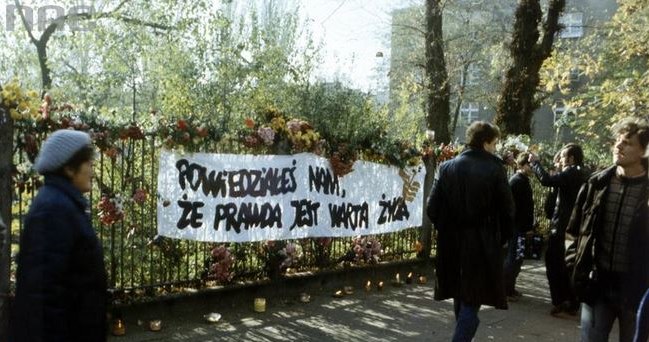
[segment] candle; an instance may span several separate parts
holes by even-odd
[[[413,273],[411,272],[409,272],[407,276],[406,282],[407,284],[411,284],[413,280]]]
[[[371,289],[371,282],[372,281],[368,280],[365,285],[365,289],[366,291],[370,291]]]
[[[254,311],[260,313],[265,312],[266,308],[266,300],[267,299],[259,297],[261,298],[255,298],[254,301]]]
[[[156,332],[161,330],[161,320],[153,320],[149,322],[149,329],[152,331]]]
[[[428,281],[427,280],[426,276],[423,276],[423,275],[419,277],[418,280],[419,284],[424,284]]]
[[[384,285],[383,281],[379,281],[377,285],[377,289],[380,290],[384,289],[383,288],[383,284]]]
[[[301,293],[300,297],[300,301],[303,303],[309,303],[310,301],[310,295],[307,293]]]
[[[398,284],[400,281],[400,275],[398,272],[396,275],[396,279],[395,279]]]
[[[113,324],[112,334],[116,336],[120,336],[125,335],[125,332],[126,328],[124,322],[120,319],[116,319]]]
[[[336,298],[340,298],[343,297],[344,294],[342,290],[339,290],[335,292],[333,296]]]

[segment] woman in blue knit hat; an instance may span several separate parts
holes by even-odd
[[[83,132],[68,130],[60,130],[53,133],[43,144],[34,166],[35,170],[44,176],[44,186],[40,188],[26,217],[20,239],[16,285],[16,295],[10,327],[11,342],[34,341],[61,341],[72,342],[79,341],[90,342],[106,340],[106,276],[101,245],[93,230],[88,212],[88,203],[83,194],[91,190],[94,149],[89,135]]]

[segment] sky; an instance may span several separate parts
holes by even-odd
[[[316,41],[322,41],[324,45],[322,49],[323,63],[318,71],[319,75],[328,81],[338,78],[349,82],[352,86],[369,92],[376,86],[376,82],[386,82],[390,56],[389,40],[391,19],[390,12],[394,9],[406,7],[412,4],[412,0],[301,0],[299,3],[305,17],[310,19],[308,23]],[[383,52],[383,58],[377,57],[377,52]],[[382,62],[384,67],[378,68]]]

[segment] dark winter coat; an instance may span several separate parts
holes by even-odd
[[[567,252],[566,259],[573,268],[572,281],[575,292],[580,301],[592,304],[598,293],[596,272],[593,272],[595,263],[595,248],[598,232],[602,227],[608,187],[617,168],[613,166],[592,176],[580,191],[575,206],[567,231],[571,235],[576,239]],[[638,305],[643,294],[649,286],[649,242],[649,208],[647,204],[649,189],[645,188],[644,198],[635,211],[635,215],[631,222],[631,229],[628,250],[632,261],[630,271],[622,276],[620,280],[623,305],[635,310]]]
[[[534,230],[534,210],[533,193],[529,178],[529,177],[519,172],[517,172],[510,178],[509,183],[512,193],[515,206],[514,229],[515,233],[525,233]]]
[[[539,162],[535,162],[531,165],[535,174],[542,185],[548,187],[554,187],[558,188],[558,192],[555,207],[551,221],[551,227],[556,230],[556,234],[563,236],[571,215],[577,195],[587,176],[584,171],[580,166],[570,166],[564,170],[555,174],[551,175],[545,171]]]
[[[434,298],[438,301],[456,297],[469,304],[494,306],[501,309],[507,309],[503,280],[503,245],[512,237],[513,227],[513,200],[502,161],[484,150],[468,149],[455,158],[440,165],[433,186],[427,207],[427,213],[437,231],[436,275],[437,281]]]
[[[60,177],[47,175],[45,179],[45,184],[39,191],[25,219],[23,232],[21,231],[16,284],[16,294],[13,312],[10,324],[12,337],[11,342],[39,342],[43,341],[70,342],[93,342],[106,340],[106,275],[104,265],[102,248],[91,226],[88,210],[87,202],[79,191],[68,181]]]

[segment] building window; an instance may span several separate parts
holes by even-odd
[[[574,117],[574,113],[573,109],[569,108],[562,102],[557,102],[552,108],[554,116],[554,125],[558,127],[560,126],[564,126],[570,123]]]
[[[554,119],[554,124],[556,125],[561,122],[562,119],[566,109],[564,104],[562,103],[558,103],[553,107]]]
[[[559,35],[562,38],[578,38],[583,36],[583,14],[578,12],[571,13],[566,13],[560,17],[559,21],[564,27],[561,31]]]
[[[461,77],[462,75],[462,83],[466,86],[474,86],[478,85],[478,83],[480,76],[480,71],[477,65],[475,64],[470,64],[467,69],[466,73],[462,72]]]
[[[569,76],[570,78],[570,82],[575,83],[579,81],[580,76],[580,72],[579,68],[575,67],[573,68],[571,68]]]
[[[460,117],[462,121],[468,124],[472,123],[474,121],[478,120],[479,108],[479,104],[474,102],[466,102],[461,104],[460,109]]]

